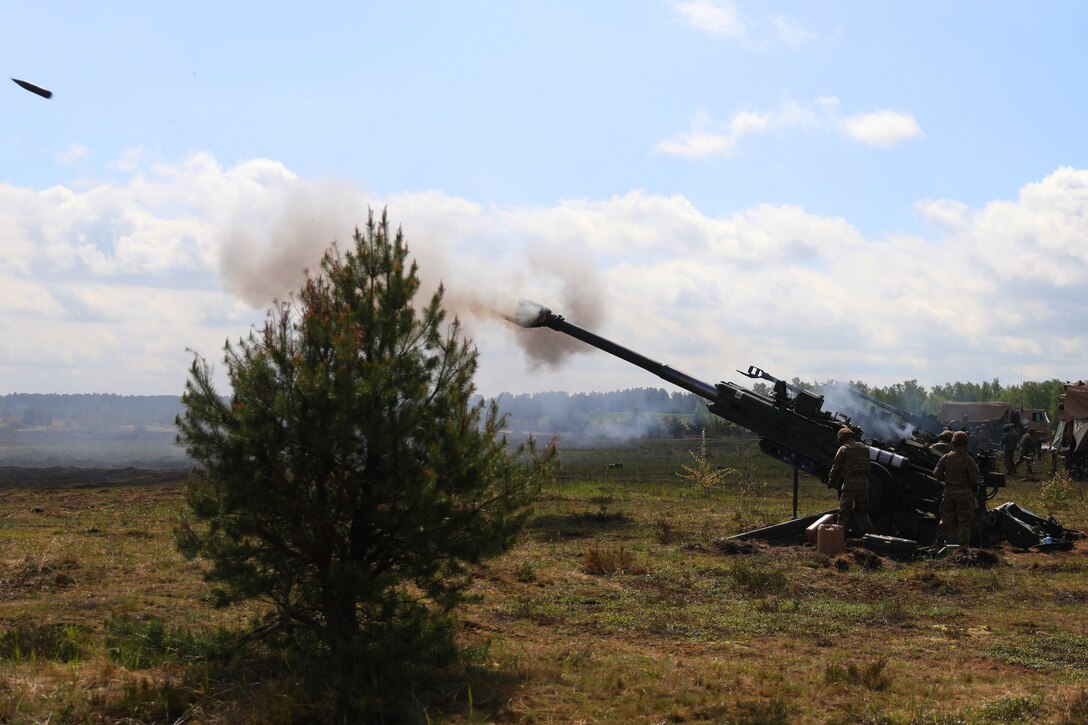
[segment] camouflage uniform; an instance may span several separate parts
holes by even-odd
[[[874,529],[872,522],[868,515],[868,477],[870,466],[868,446],[855,440],[841,446],[837,451],[829,477],[833,483],[841,474],[843,481],[837,522],[847,528],[849,516],[852,511],[858,524],[865,533],[872,533]]]
[[[934,477],[946,484],[940,508],[940,521],[937,528],[936,543],[940,547],[946,543],[949,526],[953,523],[958,523],[960,544],[965,547],[970,545],[971,523],[974,515],[975,501],[975,491],[981,480],[981,474],[975,460],[963,449],[958,449],[941,457],[933,473]]]
[[[928,449],[939,457],[951,451],[952,449],[951,443],[953,435],[952,431],[946,428],[940,435],[938,441],[930,445]]]
[[[1016,434],[1011,427],[1007,427],[1002,438],[1002,444],[1004,451],[1004,461],[1007,474],[1016,474],[1016,463],[1014,460],[1014,456],[1017,445],[1017,438]]]
[[[989,427],[984,425],[979,428],[974,437],[975,449],[982,452],[988,452],[991,444],[991,432]]]
[[[951,445],[948,443],[943,441],[939,441],[929,446],[929,450],[938,455],[939,456],[943,456],[951,451]]]
[[[1027,432],[1019,440],[1020,456],[1016,463],[1017,466],[1020,462],[1025,462],[1028,475],[1033,473],[1032,465],[1033,461],[1041,449],[1041,444],[1034,429]]]

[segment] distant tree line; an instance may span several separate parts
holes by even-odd
[[[745,431],[707,412],[705,400],[691,393],[655,388],[631,388],[609,392],[571,393],[557,391],[528,394],[503,393],[494,399],[507,418],[507,430],[521,432],[560,433],[607,437],[689,437],[705,429],[710,436],[745,435]],[[100,394],[38,394],[14,393],[0,396],[0,428],[47,426],[60,421],[67,430],[98,430],[129,426],[171,426],[182,409],[180,396],[161,395],[155,396]],[[943,402],[1008,402],[1019,408],[1046,408],[1052,420],[1056,419],[1058,397],[1066,384],[1061,380],[1029,381],[1004,387],[997,378],[980,383],[954,382],[926,388],[913,379],[881,387],[858,381],[848,381],[857,390],[903,410],[938,415]],[[819,393],[821,384],[793,378],[791,384]],[[760,381],[748,386],[757,393],[770,394],[770,385]]]
[[[689,437],[706,430],[707,435],[717,437],[748,434],[745,430],[708,413],[705,399],[691,393],[666,390],[662,388],[631,388],[612,392],[569,393],[556,391],[529,394],[502,394],[494,399],[507,418],[507,429],[514,432],[556,433],[606,437]],[[1055,379],[1005,386],[997,378],[982,383],[952,382],[927,388],[913,379],[885,386],[874,386],[861,381],[849,381],[849,385],[880,401],[909,412],[939,415],[943,402],[1008,402],[1018,408],[1039,408],[1047,410],[1052,420],[1056,420],[1058,396],[1064,391],[1065,382]],[[822,384],[793,378],[792,385],[820,394]],[[755,392],[770,396],[772,387],[763,381],[748,386]]]
[[[946,402],[1007,402],[1018,408],[1038,408],[1047,410],[1051,420],[1056,420],[1058,397],[1063,392],[1066,383],[1057,379],[1042,381],[1029,381],[1003,387],[998,378],[980,383],[963,382],[946,383],[934,386],[928,390],[913,379],[883,387],[869,385],[862,381],[848,381],[854,388],[880,401],[909,412],[939,415],[942,404]],[[820,384],[805,382],[794,377],[793,384],[805,389],[819,392]],[[766,392],[769,386],[758,382],[754,389]]]
[[[181,409],[180,396],[161,395],[153,396],[102,394],[41,394],[14,393],[0,396],[0,425],[7,428],[47,426],[59,421],[66,429],[81,430],[106,430],[123,426],[172,426]]]

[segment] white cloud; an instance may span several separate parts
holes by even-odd
[[[909,139],[921,137],[923,133],[914,116],[909,113],[883,109],[873,112],[859,114],[842,119],[841,126],[845,133],[854,139],[871,146],[887,148]]]
[[[690,158],[700,158],[710,156],[730,156],[737,142],[737,137],[724,134],[715,134],[693,128],[690,132],[681,134],[675,138],[660,142],[656,148],[659,152],[671,155],[683,156]]]
[[[944,199],[927,205],[957,222],[932,238],[897,236],[867,239],[846,220],[812,215],[799,207],[762,205],[722,218],[707,217],[681,197],[667,199],[636,192],[604,202],[565,203],[561,208],[524,210],[519,225],[536,224],[564,240],[576,235],[592,253],[621,260],[603,268],[607,319],[592,328],[625,345],[711,382],[751,363],[785,377],[863,379],[880,385],[916,377],[928,385],[954,380],[1015,379],[1021,366],[1038,377],[1082,378],[1088,338],[1081,330],[1088,311],[1088,248],[1073,241],[1088,235],[1088,170],[1061,169],[1037,184],[1026,185],[1017,200],[994,202],[976,210]],[[644,373],[605,356],[580,357],[555,373],[527,373],[511,362],[499,339],[487,337],[483,345],[489,389],[613,388],[660,383]],[[580,320],[555,302],[555,310],[577,324]],[[623,237],[638,228],[624,256]]]
[[[705,111],[698,111],[692,120],[690,130],[675,137],[658,143],[655,150],[661,153],[696,158],[712,156],[731,156],[739,140],[746,135],[766,132],[775,120],[775,115],[767,112],[740,111],[736,113],[720,133],[706,128],[714,125]]]
[[[407,192],[383,198],[352,187],[313,183],[270,160],[251,160],[227,168],[205,153],[178,162],[135,171],[122,182],[39,190],[0,185],[0,374],[7,390],[159,393],[180,392],[192,347],[214,361],[225,338],[237,338],[262,317],[269,300],[292,291],[334,238],[346,244],[354,225],[365,221],[365,209],[388,207],[393,224],[402,225],[428,291],[444,282],[450,307],[465,320],[481,354],[480,386],[483,392],[602,388],[663,384],[640,370],[603,355],[583,355],[557,369],[530,367],[523,349],[547,358],[563,340],[542,330],[516,334],[491,311],[511,309],[520,297],[536,299],[573,321],[711,382],[751,363],[784,377],[863,379],[879,385],[916,377],[924,383],[1018,377],[1021,366],[1038,377],[1081,378],[1088,353],[1088,220],[1088,170],[1064,168],[1022,188],[1017,198],[971,207],[950,199],[919,201],[917,210],[936,223],[934,236],[864,236],[849,220],[812,214],[801,207],[764,204],[712,218],[682,196],[660,196],[636,190],[606,199],[572,199],[548,206],[489,206],[435,191]],[[736,126],[758,129],[758,116],[752,114]]]
[[[791,46],[798,47],[814,39],[816,35],[802,26],[799,22],[787,16],[781,15],[775,15],[771,20],[772,24],[775,29],[777,37],[784,43]]]
[[[941,200],[935,201],[926,199],[916,202],[914,208],[923,218],[932,223],[952,229],[960,226],[967,220],[968,210],[967,205],[957,201],[949,200]]]
[[[54,156],[61,162],[70,165],[83,158],[87,157],[89,153],[89,149],[82,145],[73,143],[65,151],[59,152]]]
[[[850,138],[870,146],[889,147],[908,139],[924,135],[912,114],[885,110],[842,117],[839,113],[840,103],[838,97],[819,97],[810,103],[801,103],[788,97],[783,98],[778,109],[771,111],[742,110],[734,114],[727,124],[716,124],[705,111],[700,111],[693,117],[689,131],[658,143],[654,149],[660,153],[696,158],[733,155],[741,139],[746,136],[794,127],[839,128]]]
[[[741,37],[745,35],[747,28],[747,24],[735,6],[731,3],[712,0],[688,0],[675,3],[676,11],[694,28],[711,34],[732,37]]]
[[[144,153],[142,147],[134,147],[123,152],[121,156],[110,164],[110,167],[119,171],[132,173],[136,171],[142,163]]]
[[[747,111],[737,112],[730,122],[730,130],[734,136],[738,137],[752,133],[757,133],[766,131],[770,124],[773,118],[773,114],[766,112],[759,113]]]
[[[766,47],[768,38],[772,38],[783,44],[797,48],[813,40],[817,36],[795,19],[781,14],[758,18],[747,17],[740,11],[735,3],[724,0],[683,0],[673,3],[673,8],[684,22],[696,30],[715,36],[742,41],[748,46],[761,49]]]

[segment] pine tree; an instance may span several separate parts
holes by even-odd
[[[377,224],[371,212],[364,233],[356,229],[353,250],[342,254],[334,247],[324,255],[319,274],[309,275],[297,295],[272,307],[263,328],[225,348],[224,362],[233,393],[227,401],[216,391],[210,366],[197,355],[182,398],[184,412],[178,419],[179,437],[198,466],[187,488],[187,511],[176,532],[180,552],[210,561],[206,576],[223,602],[251,598],[271,604],[266,630],[304,634],[331,651],[381,650],[383,637],[404,638],[406,622],[426,631],[430,617],[450,611],[468,584],[469,567],[510,547],[527,514],[525,507],[547,468],[548,453],[538,454],[531,446],[507,452],[496,407],[472,402],[477,356],[456,320],[447,323],[440,290],[419,310],[412,305],[420,284],[400,229],[392,237],[385,212]]]

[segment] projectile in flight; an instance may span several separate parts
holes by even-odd
[[[14,82],[26,90],[36,94],[47,99],[51,98],[52,92],[29,82],[12,78]]]

